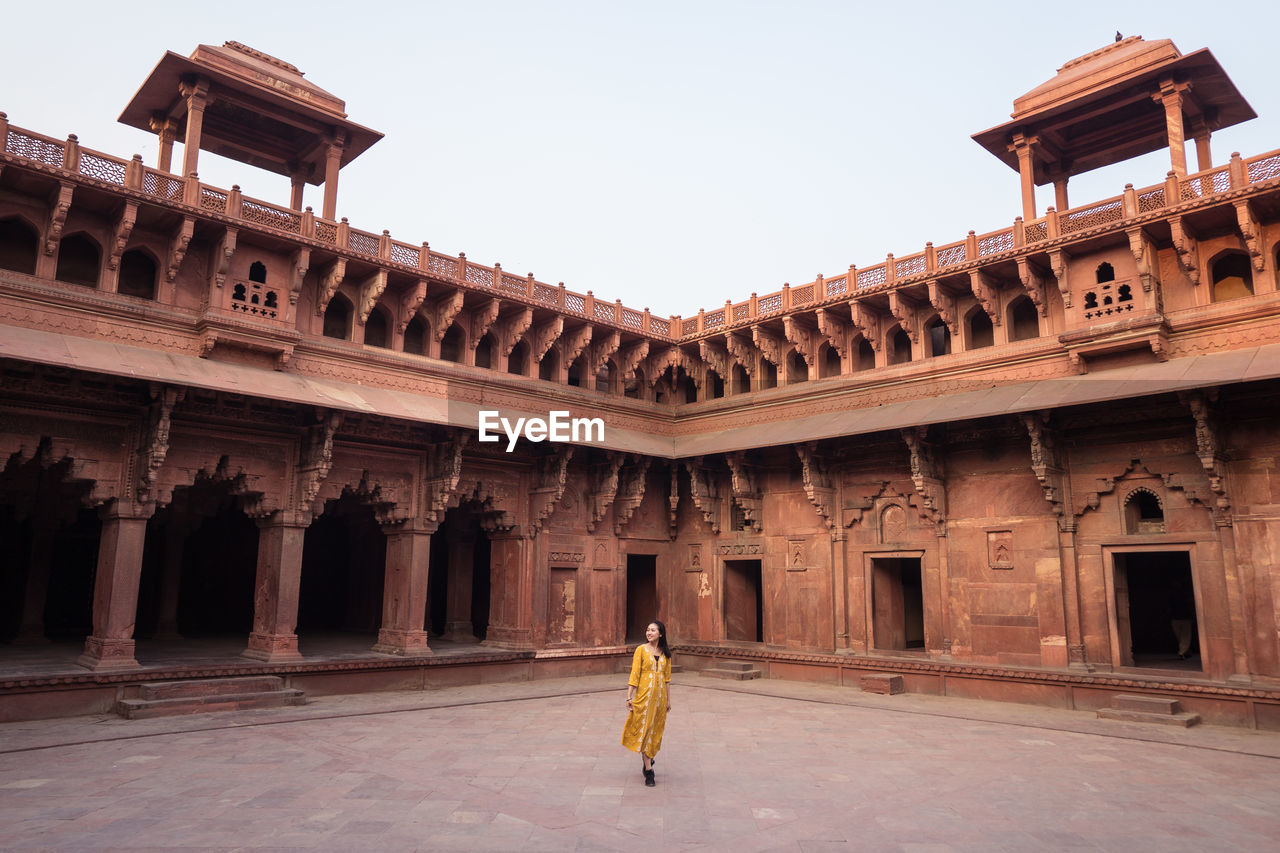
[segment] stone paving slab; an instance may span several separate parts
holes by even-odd
[[[912,695],[876,696],[845,688],[767,680],[728,687],[686,673],[676,678],[672,711],[653,789],[645,788],[637,757],[618,746],[626,696],[620,676],[484,685],[424,692],[327,697],[304,707],[140,721],[93,717],[0,725],[0,846],[7,850],[691,850],[1220,850],[1272,850],[1280,844],[1280,735],[1202,726],[1189,730],[1100,721],[1081,713]]]

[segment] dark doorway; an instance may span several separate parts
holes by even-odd
[[[1188,551],[1127,553],[1116,554],[1114,559],[1118,632],[1122,664],[1129,666],[1171,668],[1200,670],[1202,666],[1198,644],[1198,624],[1193,579]]]
[[[339,499],[327,502],[324,514],[314,519],[304,537],[298,613],[298,634],[375,634],[380,626],[385,568],[386,537],[377,523],[373,510],[352,496],[346,495]]]
[[[922,650],[924,646],[924,629],[921,560],[917,558],[872,558],[873,647],[880,650]]]
[[[644,641],[647,624],[658,617],[659,611],[656,578],[656,555],[631,555],[627,556],[625,641],[628,643]]]
[[[732,641],[763,642],[763,605],[761,560],[725,560],[725,606],[724,610],[726,639]]]
[[[485,640],[490,614],[491,576],[491,541],[479,525],[479,516],[472,510],[472,504],[450,509],[432,540],[428,576],[428,598],[427,629],[433,634],[448,642],[473,643]]]

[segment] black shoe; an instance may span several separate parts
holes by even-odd
[[[645,786],[650,787],[654,787],[656,784],[654,772],[652,769],[644,770]]]

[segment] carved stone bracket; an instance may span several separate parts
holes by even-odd
[[[675,540],[678,530],[678,511],[679,499],[678,476],[679,465],[673,461],[670,465],[670,482],[668,498],[669,524],[669,539]]]
[[[810,328],[801,323],[795,315],[787,315],[783,317],[784,333],[786,338],[796,349],[810,368],[814,368],[818,363],[818,351],[824,337],[815,329]]]
[[[336,258],[324,271],[320,276],[316,306],[317,315],[324,314],[332,298],[339,288],[345,276],[346,260],[342,258]]]
[[[74,189],[74,185],[66,182],[60,182],[57,192],[51,199],[49,215],[45,231],[45,238],[44,253],[51,256],[56,254],[66,220],[71,206]],[[136,204],[134,204],[134,215],[136,218]],[[132,220],[128,225],[132,228]]]
[[[751,329],[753,342],[763,358],[773,364],[780,372],[785,371],[785,352],[787,348],[785,340],[769,331],[760,325],[753,325]]]
[[[343,419],[343,413],[330,410],[317,410],[317,422],[304,430],[300,444],[297,474],[295,507],[290,508],[301,514],[310,514],[321,486],[328,475],[332,462],[333,438]]]
[[[469,437],[464,433],[456,433],[450,440],[429,445],[426,450],[426,457],[422,477],[422,495],[420,515],[423,522],[437,525],[442,522],[447,509],[457,502],[459,483],[462,471],[462,453]]]
[[[403,334],[425,300],[428,290],[428,281],[424,279],[418,279],[416,286],[406,291],[402,299],[397,320],[399,334]]]
[[[865,513],[873,508],[877,499],[885,494],[891,482],[886,480],[846,487],[844,498],[844,509],[848,514],[848,520],[844,523],[844,527],[851,527],[861,521]]]
[[[168,453],[171,417],[174,406],[183,399],[186,390],[167,386],[153,385],[151,390],[153,399],[148,409],[148,418],[142,434],[142,441],[138,451],[137,474],[135,484],[135,499],[139,504],[158,500],[155,491],[158,474]]]
[[[382,482],[366,469],[362,474],[359,483],[354,487],[348,486],[341,491],[344,496],[354,498],[358,503],[371,509],[377,524],[384,529],[398,527],[407,522],[411,514],[405,503],[401,484],[393,479],[389,484]],[[319,512],[320,508],[316,506],[315,511]]]
[[[388,279],[388,271],[379,269],[361,283],[359,287],[359,294],[358,321],[360,325],[364,325],[387,287]]]
[[[1144,228],[1139,227],[1127,229],[1131,253],[1134,258],[1137,271],[1144,292],[1152,292],[1153,286],[1159,282],[1159,264],[1156,247]]]
[[[534,535],[540,530],[545,519],[549,517],[562,497],[566,487],[567,477],[567,467],[575,449],[573,445],[559,444],[554,452],[539,459],[535,484],[530,492],[530,511],[531,527]]]
[[[624,382],[630,378],[637,367],[649,354],[650,342],[646,339],[629,347],[622,349],[615,360],[618,365],[621,376]]]
[[[649,457],[641,456],[634,464],[623,467],[614,505],[614,535],[621,536],[623,528],[643,501],[646,485],[647,472],[651,461]]]
[[[475,308],[467,312],[466,328],[468,346],[475,347],[488,331],[498,316],[501,308],[501,302],[497,299],[490,299]]]
[[[235,254],[238,231],[234,228],[224,228],[223,234],[214,247],[210,257],[210,280],[211,290],[223,287],[230,265],[231,258]]]
[[[561,337],[558,343],[561,349],[561,366],[566,369],[574,364],[591,339],[594,327],[590,324],[586,324]]]
[[[828,467],[825,461],[817,455],[817,441],[794,445],[802,465],[802,482],[808,499],[822,518],[828,529],[835,529],[837,522],[835,499],[836,492],[831,483]]]
[[[749,378],[755,379],[757,372],[757,351],[753,345],[732,333],[725,333],[726,351],[733,360],[747,372]]]
[[[1054,249],[1049,252],[1051,270],[1065,307],[1069,309],[1072,305],[1071,294],[1068,277],[1068,270],[1070,257],[1063,249]]]
[[[973,294],[989,317],[993,325],[1000,325],[1001,320],[1000,315],[998,292],[999,288],[997,283],[980,270],[970,270],[970,283]]]
[[[708,339],[701,339],[699,343],[699,353],[702,360],[723,379],[727,382],[731,379],[731,374],[730,356],[726,348]]]
[[[850,300],[851,320],[854,327],[871,346],[874,352],[879,352],[881,348],[880,327],[880,314],[864,300]]]
[[[595,376],[619,347],[621,338],[619,330],[611,330],[599,340],[592,340],[586,351],[586,364],[587,372],[583,379],[584,386],[589,384],[588,380]]]
[[[945,325],[954,339],[959,335],[959,331],[955,296],[935,279],[931,279],[927,283],[929,302],[938,313],[939,317]]]
[[[674,372],[675,368],[682,368],[699,387],[703,383],[694,362],[684,350],[677,346],[670,346],[661,352],[649,358],[645,373],[646,379],[652,387],[670,370]]]
[[[1177,256],[1179,267],[1193,285],[1198,285],[1200,281],[1198,240],[1183,216],[1173,216],[1168,221],[1171,231],[1172,240]]]
[[[888,295],[890,312],[913,344],[919,344],[919,337],[915,303],[897,290],[891,290]]]
[[[290,304],[295,307],[301,293],[304,280],[310,265],[310,248],[298,248],[292,254],[290,264]]]
[[[701,463],[701,458],[682,461],[690,476],[691,493],[695,506],[702,512],[704,519],[710,526],[714,534],[719,534],[721,529],[720,519],[722,502],[713,472]]]
[[[1017,259],[1017,266],[1019,278],[1024,290],[1035,305],[1040,316],[1044,317],[1048,316],[1047,281],[1048,277],[1037,265],[1030,262],[1026,257]]]
[[[529,336],[531,344],[531,360],[535,365],[541,361],[552,346],[563,332],[564,320],[563,315],[557,315],[535,326]]]
[[[116,270],[126,247],[136,221],[138,206],[137,202],[131,201],[126,201],[119,211],[112,224],[112,236],[107,263],[110,270]]]
[[[1069,501],[1066,472],[1061,460],[1057,433],[1049,425],[1050,412],[1046,410],[1041,412],[1023,413],[1021,418],[1030,438],[1031,468],[1042,487],[1045,499],[1050,503],[1058,520],[1060,530],[1068,531],[1074,528],[1074,516],[1066,511]]]
[[[455,290],[433,301],[428,302],[426,313],[430,326],[431,335],[435,343],[440,343],[462,308],[465,296],[465,292],[461,290]]]
[[[1227,489],[1225,460],[1221,451],[1219,439],[1220,431],[1219,419],[1213,409],[1217,396],[1216,390],[1206,391],[1194,391],[1182,395],[1195,420],[1195,431],[1197,446],[1197,455],[1209,479],[1209,486],[1214,495],[1212,510],[1216,524],[1220,527],[1232,526],[1230,497]]]
[[[590,512],[587,522],[587,532],[592,533],[612,504],[616,495],[619,481],[619,470],[625,458],[625,454],[608,451],[605,462],[592,466],[589,476],[589,487],[588,495]]]
[[[195,222],[194,217],[184,216],[178,227],[174,231],[169,241],[166,262],[166,281],[172,283],[175,279],[186,254],[191,239],[193,235]]]
[[[497,342],[497,355],[501,358],[507,358],[518,344],[532,324],[533,312],[532,308],[525,307],[504,318],[499,319],[491,324],[490,330]]]
[[[825,308],[816,310],[816,315],[818,331],[824,336],[829,344],[838,354],[843,362],[848,362],[851,357],[851,345],[853,330],[851,324],[843,321],[832,310]]]
[[[731,492],[733,500],[742,508],[748,526],[756,533],[761,532],[763,497],[757,483],[754,469],[746,460],[744,451],[738,451],[726,455],[731,474]]]
[[[901,434],[907,445],[910,455],[911,476],[916,492],[920,496],[925,514],[937,527],[940,534],[945,530],[945,489],[942,478],[941,466],[935,456],[932,444],[926,440],[928,427],[923,425],[901,430]]]
[[[1262,232],[1248,199],[1238,199],[1234,204],[1240,232],[1252,261],[1256,272],[1261,272],[1264,267],[1265,256],[1262,249]]]

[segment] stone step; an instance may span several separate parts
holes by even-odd
[[[278,690],[238,694],[223,694],[162,699],[122,699],[117,702],[115,711],[127,719],[139,719],[221,711],[276,707],[305,704],[305,694],[299,689],[290,688]]]
[[[860,688],[863,692],[890,695],[895,695],[905,692],[905,684],[901,675],[876,673],[864,675],[860,678],[859,683]]]
[[[239,677],[204,679],[194,679],[175,681],[146,683],[138,685],[138,698],[145,700],[156,700],[190,698],[201,698],[220,695],[258,693],[276,691],[283,689],[283,679],[278,676],[245,676]]]
[[[1171,715],[1175,715],[1182,712],[1179,700],[1170,697],[1127,694],[1123,694],[1112,697],[1111,708],[1118,710],[1135,711]]]
[[[700,675],[716,678],[732,680],[750,680],[760,678],[762,673],[750,663],[731,661],[724,661],[713,667],[702,670]]]
[[[1097,711],[1098,718],[1119,721],[1151,723],[1187,727],[1198,724],[1201,718],[1198,714],[1189,713],[1167,714],[1125,710],[1109,708],[1104,708]]]

